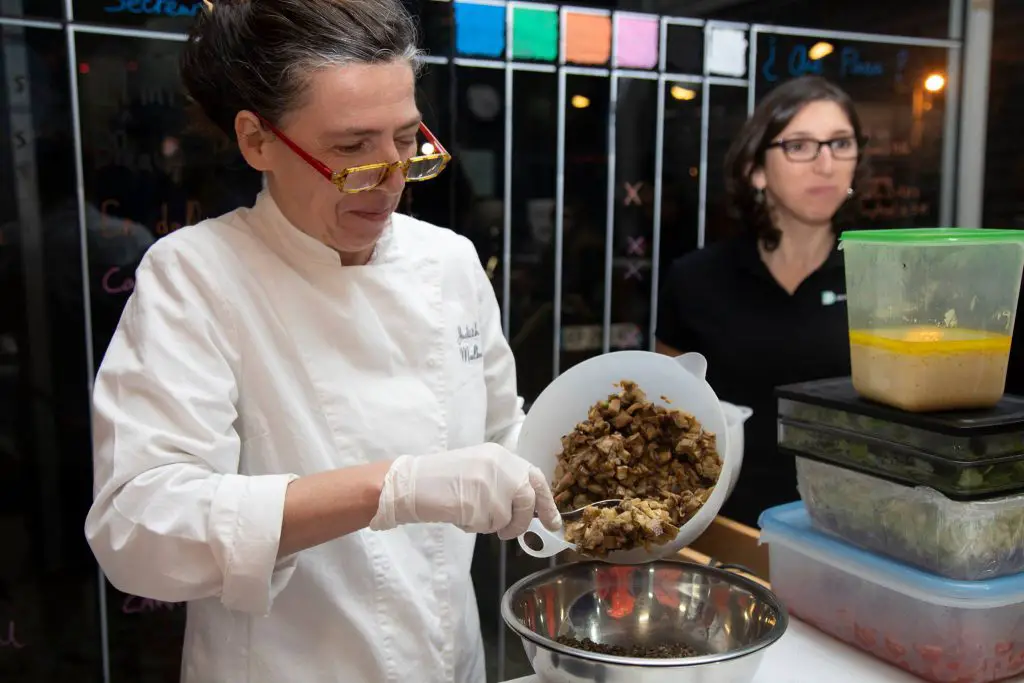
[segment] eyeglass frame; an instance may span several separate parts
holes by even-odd
[[[811,138],[796,138],[775,141],[765,146],[765,151],[775,148],[781,149],[787,160],[796,163],[811,163],[817,160],[820,156],[823,148],[827,146],[830,150],[834,160],[841,161],[851,161],[858,160],[861,156],[867,143],[867,138],[858,138],[855,134],[822,140]],[[807,159],[793,159],[785,146],[795,142],[813,143],[818,145],[814,155]],[[851,140],[857,144],[856,154],[850,157],[837,157],[833,145],[838,142]]]
[[[396,170],[401,170],[406,182],[421,182],[435,178],[446,168],[452,157],[422,120],[418,129],[437,151],[431,154],[413,156],[403,161],[373,163],[350,167],[337,171],[312,156],[259,113],[254,113],[260,122],[264,125],[296,154],[321,175],[333,184],[340,191],[346,194],[356,194],[377,188]],[[353,190],[345,189],[344,185],[347,178],[355,172],[381,169],[380,179],[374,185]],[[414,161],[432,159],[439,156],[442,161],[436,172],[427,177],[408,179],[407,170]]]

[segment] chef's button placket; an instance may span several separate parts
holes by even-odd
[[[443,437],[445,423],[443,405],[445,378],[445,368],[442,355],[432,345],[426,363],[428,370],[426,374],[428,378],[426,383],[431,389],[439,406],[431,408],[435,415],[439,434],[441,438],[438,442],[438,450],[443,451],[448,449]],[[433,330],[436,335],[437,330]]]
[[[454,681],[454,643],[455,637],[452,616],[451,599],[452,595],[447,561],[445,540],[446,530],[442,528],[433,529],[435,546],[434,563],[436,570],[434,586],[437,599],[440,627],[439,634],[441,638],[438,644],[439,652],[443,667],[445,681]]]
[[[446,349],[445,336],[444,295],[442,284],[443,276],[443,267],[438,260],[431,259],[429,263],[432,267],[433,280],[431,284],[435,315],[434,322],[434,337],[430,341],[427,364],[433,371],[432,383],[436,390],[438,429],[438,444],[442,452],[448,450],[447,427],[446,413],[445,409],[448,383],[450,379],[447,375],[448,369],[445,362],[445,353]]]
[[[388,564],[378,539],[369,534],[365,541],[368,545],[375,586],[375,608],[377,619],[381,632],[381,640],[382,650],[384,654],[386,678],[387,683],[398,683],[398,669],[394,651],[395,635],[393,608],[394,596],[393,589],[388,580],[389,572]]]

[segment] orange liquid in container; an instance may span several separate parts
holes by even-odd
[[[966,329],[916,326],[871,330],[850,330],[852,377],[855,388],[863,397],[912,412],[921,412],[990,407],[996,404],[1003,396],[1012,336]]]

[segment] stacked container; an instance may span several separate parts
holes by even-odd
[[[978,413],[909,414],[859,398],[848,378],[779,388],[779,449],[797,457],[798,487],[816,526],[866,548],[953,580],[983,580],[1024,572],[1024,399],[1007,396],[994,408]]]
[[[940,578],[840,541],[815,529],[801,502],[766,511],[762,516],[762,542],[769,544],[772,588],[792,615],[831,635],[925,679],[939,683],[989,683],[1024,673],[1024,575],[977,582],[961,582]]]
[[[1024,231],[948,229],[913,229],[847,232],[843,235],[853,383],[861,396],[911,412],[923,412],[992,407],[1003,395],[1024,259]]]
[[[1024,673],[1024,399],[1004,394],[1011,338],[1024,263],[1024,232],[950,229],[844,233],[852,377],[779,388],[779,449],[796,456],[801,503],[769,511],[762,517],[763,541],[771,544],[772,586],[792,612],[824,630],[920,676],[941,683],[988,683]]]

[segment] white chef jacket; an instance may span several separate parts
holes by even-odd
[[[492,440],[514,449],[523,417],[511,351],[504,338],[494,292],[468,239],[397,213],[367,266],[342,268],[336,253],[291,225],[265,191],[252,209],[242,209],[176,232],[153,245],[139,266],[134,290],[99,371],[94,392],[95,501],[86,521],[86,537],[107,577],[121,591],[163,601],[189,601],[182,674],[183,683],[482,683],[485,679],[479,620],[470,574],[475,537],[447,525],[410,525],[384,532],[360,531],[279,560],[277,556],[286,486],[298,476],[410,454],[422,456]]]

